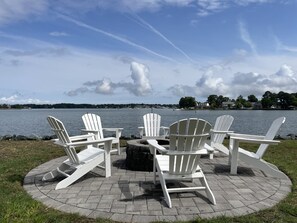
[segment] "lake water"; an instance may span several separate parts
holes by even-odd
[[[100,115],[103,127],[119,127],[124,128],[123,132],[123,136],[129,137],[132,135],[138,136],[138,127],[143,125],[142,115],[153,111],[150,109],[31,109],[29,110],[0,110],[0,135],[22,135],[29,136],[34,134],[40,136],[53,135],[47,122],[46,117],[50,115],[60,119],[64,124],[69,134],[74,135],[81,134],[81,129],[84,128],[81,116],[86,113],[94,113]],[[207,120],[213,125],[217,116],[228,114],[234,116],[234,121],[230,129],[238,133],[257,134],[265,134],[273,120],[281,116],[286,116],[286,121],[279,131],[280,136],[285,136],[289,134],[297,134],[297,111],[273,111],[251,110],[202,110],[192,111],[165,109],[154,109],[153,112],[160,114],[162,118],[161,125],[168,126],[172,123],[180,119],[187,118],[201,118]]]

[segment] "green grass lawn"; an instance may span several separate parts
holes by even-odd
[[[63,213],[47,207],[31,198],[25,191],[22,186],[23,179],[30,170],[45,162],[57,157],[65,155],[62,150],[48,141],[0,141],[0,222],[60,222],[113,222],[105,219],[90,219],[73,214]],[[284,140],[279,145],[270,147],[265,155],[266,160],[275,164],[290,177],[293,183],[292,192],[286,198],[273,208],[245,216],[233,218],[221,217],[209,220],[197,220],[192,222],[268,222],[297,222],[297,194],[296,190],[297,172],[297,141],[293,140]],[[256,150],[256,145],[247,144],[242,146],[251,150]]]

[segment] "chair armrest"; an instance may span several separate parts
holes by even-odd
[[[226,131],[212,130],[211,128],[210,132],[212,133],[221,134],[230,134],[235,132],[233,131]]]
[[[229,136],[232,137],[246,138],[249,139],[247,138],[260,139],[264,139],[265,137],[266,136],[256,135],[245,134],[233,133],[228,133]]]
[[[81,131],[89,133],[94,133],[94,134],[98,133],[98,130],[93,130],[81,129]]]
[[[75,143],[76,142],[80,143],[85,142],[91,142],[86,140],[90,138],[91,138],[95,135],[93,134],[87,134],[85,135],[81,135],[69,137],[69,138],[72,142],[71,143]],[[52,139],[53,143],[61,146],[67,146],[69,143],[66,143],[66,144],[62,142],[57,138],[58,139]]]
[[[120,138],[122,133],[123,128],[103,128],[104,131],[113,132],[117,133],[116,134],[116,138]]]
[[[72,141],[76,141],[85,140],[94,136],[94,134],[86,134],[84,135],[72,136],[68,138]]]
[[[121,131],[124,129],[122,128],[103,128],[103,130],[108,131]]]
[[[204,155],[209,154],[207,149],[201,149],[193,152],[187,151],[169,151],[168,150],[167,155],[195,155],[199,154],[200,155]]]
[[[66,143],[67,146],[78,146],[91,145],[95,144],[104,143],[109,141],[112,142],[112,140],[116,139],[113,137],[108,137],[106,138],[96,140],[82,141],[78,142]]]
[[[148,139],[147,141],[149,145],[156,149],[162,154],[166,154],[168,151],[167,149],[160,145],[158,143],[155,139]]]
[[[237,140],[239,142],[255,143],[258,144],[267,144],[276,145],[281,142],[280,141],[274,140],[270,140],[255,138],[248,138],[235,136],[231,136],[230,139],[231,140]]]

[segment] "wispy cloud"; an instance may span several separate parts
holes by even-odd
[[[99,8],[123,12],[141,12],[146,11],[153,12],[158,11],[165,7],[173,7],[178,8],[191,7],[197,10],[197,16],[207,16],[222,11],[235,5],[243,7],[253,4],[261,4],[273,2],[277,2],[274,0],[203,0],[131,0],[90,0],[86,1],[76,0],[58,0],[54,1],[44,0],[0,0],[0,26],[23,20],[30,18],[31,19],[36,16],[41,17],[49,12],[49,9],[57,11],[66,14],[70,13],[79,14],[83,14]]]
[[[56,37],[60,37],[66,36],[70,35],[64,32],[53,31],[55,32],[50,32],[49,35]]]
[[[168,60],[173,62],[177,62],[174,59],[163,55],[149,49],[145,47],[135,43],[127,39],[111,33],[107,32],[103,30],[89,25],[80,21],[74,19],[68,16],[58,13],[58,16],[63,19],[67,21],[71,22],[77,25],[78,26],[97,32],[104,35],[108,37],[116,40],[134,47],[135,48],[163,59]]]
[[[255,44],[251,38],[247,28],[246,29],[246,25],[241,19],[238,23],[239,27],[240,36],[243,41],[247,44],[248,44],[251,49],[251,50],[255,56],[256,54],[257,56],[257,49]]]
[[[198,10],[197,15],[202,17],[207,16],[216,12],[222,11],[223,9],[228,8],[229,5],[227,1],[215,0],[197,0],[197,2]],[[230,0],[229,4],[231,2]]]
[[[47,10],[48,6],[48,1],[46,0],[20,0],[16,1],[8,0],[10,1],[2,0],[0,2],[1,7],[0,8],[0,26],[2,25],[6,25],[13,22],[26,19],[30,16],[34,16],[43,14]]]
[[[172,46],[175,49],[185,56],[191,63],[195,63],[195,61],[185,52],[180,48],[177,46],[170,40],[154,27],[146,21],[136,14],[132,14],[133,17],[137,19],[140,23],[146,27],[151,31],[160,37],[166,42]]]
[[[279,50],[290,52],[295,53],[297,52],[297,47],[294,46],[290,46],[286,45],[275,36],[274,38],[276,43],[276,49]]]

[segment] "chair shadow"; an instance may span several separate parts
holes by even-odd
[[[131,181],[123,180],[118,182],[120,189],[125,198],[122,199],[118,201],[129,202],[140,200],[151,199],[152,199],[159,202],[164,205],[166,206],[164,199],[163,191],[160,183],[155,184],[151,181],[145,181],[147,182],[139,181]],[[186,198],[193,197],[198,198],[202,200],[207,203],[211,203],[210,202],[206,196],[201,193],[197,192],[186,192],[182,193],[171,193],[170,196],[172,198]],[[129,185],[131,184],[135,184],[136,183],[137,184],[144,189],[143,194],[134,196],[133,193],[130,189]],[[170,181],[166,183],[166,184],[168,188],[187,187],[186,182],[174,181]],[[191,183],[190,181],[187,183]]]
[[[231,175],[230,172],[230,165],[222,164],[215,164],[214,169],[214,173],[217,174]],[[237,175],[242,176],[247,176],[252,177],[250,176],[255,176],[255,175],[254,171],[250,168],[248,167],[238,166],[237,171]]]
[[[163,193],[160,185],[158,188],[158,184],[156,187],[151,181],[147,182],[140,181],[136,181],[120,180],[118,183],[121,191],[125,198],[124,198],[119,201],[127,202],[139,200],[149,199],[153,199],[157,201],[161,201]],[[137,195],[133,195],[133,193],[130,188],[131,183],[132,184],[136,184],[143,189],[143,194]]]

